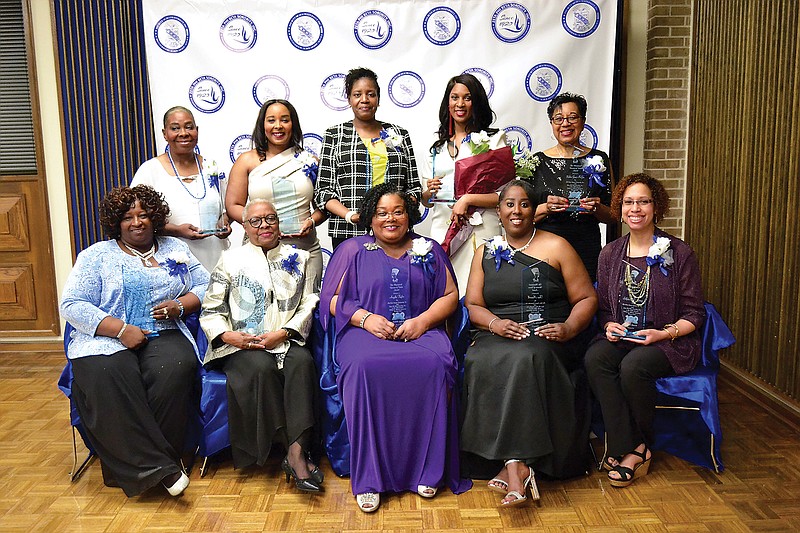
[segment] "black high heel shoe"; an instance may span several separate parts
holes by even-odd
[[[302,479],[298,477],[295,471],[289,463],[288,456],[282,460],[281,467],[286,476],[287,484],[292,479],[294,479],[296,488],[301,491],[310,492],[320,492],[320,487],[316,480],[311,478],[312,477]]]
[[[318,485],[322,485],[324,481],[324,475],[318,465],[315,465],[313,470],[310,470],[310,476]],[[315,464],[311,459],[310,453],[306,453],[306,459],[307,463]]]

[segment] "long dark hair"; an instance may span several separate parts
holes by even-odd
[[[256,150],[261,161],[266,160],[266,155],[269,145],[264,128],[264,122],[267,110],[270,106],[277,103],[283,105],[288,109],[292,123],[291,146],[298,152],[303,149],[303,135],[296,109],[289,101],[282,99],[269,99],[262,105],[257,119],[254,128],[251,141],[252,146]]]
[[[491,109],[486,91],[478,78],[471,74],[461,74],[451,78],[448,82],[439,109],[439,117],[438,138],[431,147],[431,152],[435,152],[448,141],[452,134],[451,130],[452,118],[449,111],[449,100],[451,91],[456,84],[463,84],[468,88],[472,101],[472,115],[469,120],[467,126],[468,133],[484,130],[491,136],[499,130],[489,127],[495,118],[495,114]]]

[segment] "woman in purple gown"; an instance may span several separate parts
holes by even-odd
[[[350,461],[352,490],[362,511],[371,512],[379,508],[381,492],[415,491],[422,497],[431,498],[446,481],[455,493],[470,488],[458,479],[457,439],[452,413],[457,365],[443,322],[458,306],[457,288],[447,256],[436,242],[410,233],[410,227],[419,217],[417,203],[389,183],[371,188],[364,199],[359,218],[370,230],[370,235],[349,239],[338,248],[326,274],[321,305],[335,316],[336,358],[340,369],[337,382],[344,408],[351,449]]]

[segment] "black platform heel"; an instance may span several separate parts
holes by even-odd
[[[289,463],[288,456],[282,460],[281,467],[286,476],[287,484],[292,479],[294,479],[296,488],[301,491],[308,492],[320,492],[321,489],[317,481],[311,477],[302,479],[298,477],[295,471]]]

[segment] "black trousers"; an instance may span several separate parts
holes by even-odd
[[[242,468],[255,464],[263,466],[267,461],[273,442],[277,441],[285,447],[297,441],[305,451],[309,451],[315,418],[314,411],[316,388],[316,371],[312,356],[307,348],[292,342],[284,361],[283,369],[279,369],[274,356],[262,350],[240,350],[222,359],[222,371],[226,374],[227,384],[229,431],[235,468]]]
[[[126,349],[109,356],[101,355],[73,359],[73,396],[87,434],[101,461],[105,485],[121,487],[127,496],[134,496],[158,484],[163,478],[180,470],[180,455],[183,451],[192,402],[196,403],[195,386],[197,358],[191,343],[177,330],[166,330],[137,351]]]
[[[644,346],[624,341],[612,343],[604,339],[592,344],[586,353],[585,364],[591,389],[600,403],[607,436],[607,454],[615,457],[629,453],[642,443],[649,445],[653,442],[653,420],[657,395],[655,381],[659,378],[675,374],[664,352],[655,346]]]

